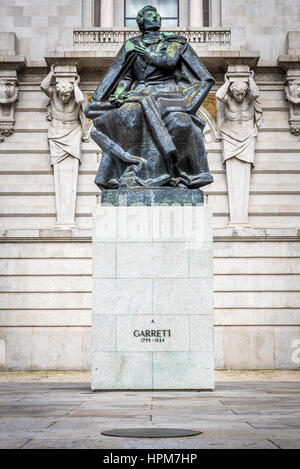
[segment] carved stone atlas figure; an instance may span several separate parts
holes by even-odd
[[[137,14],[137,23],[142,34],[126,41],[92,98],[85,111],[87,117],[92,118],[95,127],[91,135],[104,152],[95,181],[98,187],[114,189],[125,187],[156,187],[163,186],[197,188],[213,182],[213,178],[209,171],[203,139],[203,130],[205,123],[195,114],[215,82],[184,37],[160,31],[161,18],[155,7],[146,6]]]
[[[84,114],[84,96],[79,87],[80,78],[76,73],[76,78],[71,76],[67,79],[57,80],[56,85],[52,87],[51,82],[55,74],[56,67],[52,65],[51,70],[41,83],[41,89],[50,99],[47,107],[48,111],[47,119],[51,122],[48,131],[48,138],[50,149],[51,164],[54,168],[54,179],[56,203],[56,210],[57,222],[52,229],[75,229],[75,211],[78,175],[78,169],[80,161],[81,151],[81,140],[88,141],[87,135],[88,131],[87,120]]]
[[[225,82],[217,92],[216,96],[220,104],[218,107],[220,130],[222,141],[222,155],[223,163],[226,169],[230,217],[228,227],[240,226],[249,227],[248,214],[251,168],[254,164],[255,158],[255,147],[258,134],[258,130],[262,124],[262,109],[259,100],[259,90],[253,78],[254,73],[243,66],[238,66],[234,74],[235,78],[230,77],[228,73],[225,76]],[[240,73],[240,78],[236,77]]]

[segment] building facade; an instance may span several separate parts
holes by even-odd
[[[64,191],[58,203],[53,167],[51,163],[48,136],[49,99],[39,87],[53,65],[61,80],[71,81],[80,76],[80,88],[86,100],[91,96],[125,39],[138,33],[134,18],[136,12],[146,4],[155,4],[163,17],[162,28],[185,36],[213,76],[216,82],[199,113],[206,123],[204,133],[210,168],[215,183],[204,187],[206,201],[213,209],[214,242],[215,368],[251,369],[300,368],[300,61],[300,5],[298,0],[144,0],[0,0],[0,202],[1,206],[0,229],[0,369],[89,369],[91,328],[92,216],[100,192],[93,181],[101,158],[101,151],[87,135],[81,146],[81,162],[75,187],[76,204],[74,225],[56,227],[58,204],[65,204]],[[226,81],[252,83],[252,101],[235,101],[229,87],[218,92]],[[245,134],[242,123],[243,119],[251,125]],[[71,177],[63,189],[70,191]]]

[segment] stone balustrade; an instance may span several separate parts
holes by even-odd
[[[123,42],[129,38],[139,34],[138,30],[128,29],[120,29],[116,30],[112,29],[92,28],[94,29],[75,29],[73,33],[73,41],[74,45],[114,44],[123,44]],[[222,45],[231,45],[231,30],[223,28],[214,29],[212,28],[204,28],[200,30],[183,30],[175,29],[170,31],[186,38],[190,44]]]

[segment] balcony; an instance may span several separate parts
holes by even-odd
[[[75,29],[73,32],[73,44],[76,49],[83,47],[95,50],[95,46],[101,47],[109,45],[114,46],[119,46],[124,43],[124,41],[139,34],[140,31],[126,28],[116,30],[114,29],[92,28],[94,29]],[[185,37],[190,44],[194,46],[213,46],[217,47],[224,46],[227,48],[231,46],[231,30],[227,28],[220,28],[216,29],[212,28],[203,28],[198,30],[194,29],[193,30],[187,29],[183,30],[175,28],[171,31],[167,31]]]
[[[57,48],[55,54],[53,51],[46,59],[48,65],[67,61],[73,61],[82,68],[89,69],[104,69],[110,66],[121,46],[125,41],[131,37],[139,35],[138,29],[126,28],[98,28],[74,28],[70,36],[67,37],[67,41],[60,44]],[[184,29],[176,28],[161,31],[167,31],[185,37],[207,67],[217,69],[222,73],[227,69],[228,61],[243,63],[257,63],[258,52],[251,52],[234,47],[234,43],[236,39],[230,28],[210,28],[188,28]]]

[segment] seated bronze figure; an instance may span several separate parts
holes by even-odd
[[[155,7],[146,6],[137,14],[137,23],[142,34],[126,41],[93,96],[85,111],[86,116],[92,119],[95,127],[91,135],[103,151],[101,162],[95,181],[99,188],[115,189],[130,187],[143,187],[150,188],[163,186],[197,188],[214,181],[209,171],[203,139],[204,122],[195,114],[215,82],[184,37],[160,31],[161,18]]]

